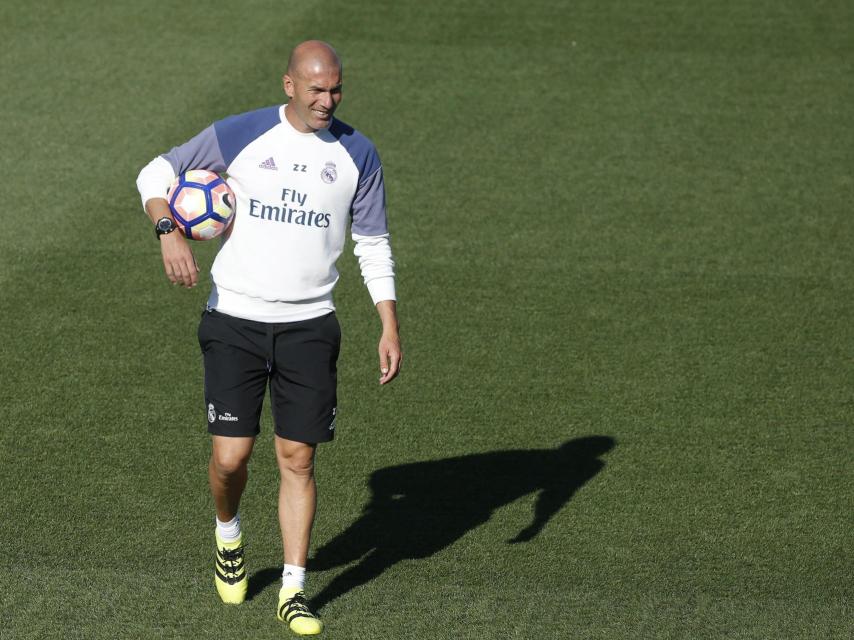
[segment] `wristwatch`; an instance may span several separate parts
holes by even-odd
[[[155,224],[155,233],[157,238],[170,233],[177,229],[177,226],[172,218],[163,216]]]

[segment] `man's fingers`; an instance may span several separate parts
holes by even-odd
[[[380,370],[383,377],[389,372],[387,353],[381,350],[380,353],[380,358],[379,362],[380,366]]]
[[[179,259],[174,261],[165,262],[165,269],[166,275],[172,284],[186,286],[188,289],[197,285],[199,269],[194,259],[184,260]]]
[[[395,348],[380,350],[380,370],[382,375],[379,380],[380,384],[386,384],[395,378],[399,374],[401,359],[401,354],[399,350]]]
[[[186,261],[182,267],[182,274],[184,278],[184,286],[190,288],[195,286],[197,282],[197,277],[198,271],[194,260],[190,261]]]
[[[166,275],[169,280],[172,284],[177,284],[177,279],[176,270],[174,266],[167,262],[164,264]]]
[[[190,288],[196,286],[198,279],[199,268],[196,262],[195,257],[183,237],[175,234],[171,234],[161,238],[161,247],[166,275],[170,282]]]
[[[396,376],[400,369],[401,358],[400,353],[396,351],[389,352],[389,373],[393,373]]]

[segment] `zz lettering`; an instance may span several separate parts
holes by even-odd
[[[296,172],[306,172],[307,165],[301,164],[293,164],[293,171]]]

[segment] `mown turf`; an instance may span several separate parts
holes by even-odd
[[[851,636],[852,393],[854,197],[854,13],[849,2],[750,2],[489,2],[241,3],[213,7],[182,3],[0,3],[3,206],[0,240],[0,445],[3,638],[275,638],[288,634],[273,617],[280,552],[273,506],[277,483],[266,415],[243,508],[254,597],[240,608],[222,607],[211,588],[212,509],[205,482],[207,446],[195,330],[207,287],[185,292],[168,286],[133,184],[140,166],[220,117],[280,101],[279,77],[291,45],[310,36],[331,40],[344,57],[346,89],[340,115],[374,139],[384,159],[407,359],[402,377],[387,389],[376,386],[377,321],[351,255],[342,256],[337,301],[344,331],[338,439],[318,454],[319,507],[309,588],[321,603],[329,638],[838,638]],[[195,247],[205,275],[216,250],[213,243]]]

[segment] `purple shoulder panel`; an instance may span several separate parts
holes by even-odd
[[[162,155],[171,165],[175,173],[179,174],[192,169],[206,169],[219,172],[224,171],[225,167],[213,124],[184,144],[174,147],[168,152]]]
[[[379,157],[373,143],[366,137],[355,129],[339,120],[335,119],[331,125],[329,131],[347,151],[359,171],[359,183],[361,183],[377,170],[381,165]]]
[[[227,168],[242,150],[252,142],[271,129],[281,123],[279,112],[280,106],[272,106],[229,117],[214,123],[214,127],[224,163]]]
[[[332,134],[346,150],[352,159],[359,172],[358,186],[351,207],[352,222],[351,229],[353,233],[368,236],[382,235],[388,233],[383,173],[379,156],[372,142],[366,137],[348,125],[338,120],[334,120],[329,130]]]
[[[280,123],[279,106],[273,106],[246,113],[228,117],[211,125],[189,141],[172,149],[162,156],[171,163],[176,175],[192,169],[205,169],[217,172],[224,172],[237,156],[247,145],[267,131]]]

